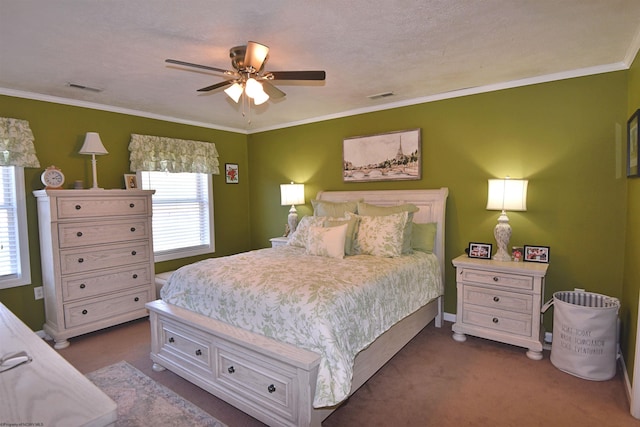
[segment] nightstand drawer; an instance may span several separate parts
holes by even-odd
[[[532,313],[533,301],[533,296],[528,294],[523,294],[512,292],[508,292],[492,289],[468,285],[464,285],[464,304],[472,304],[489,308],[505,310],[527,314]]]
[[[526,290],[533,290],[533,277],[529,276],[505,273],[493,271],[488,271],[464,268],[460,274],[459,281],[472,282],[483,284]]]
[[[71,277],[67,276],[62,278],[62,292],[63,301],[67,302],[74,300],[90,297],[131,288],[151,283],[152,279],[151,267],[148,262],[125,270],[119,269],[114,269],[110,271],[105,271],[95,275],[84,275],[81,277]]]
[[[106,245],[98,249],[84,250],[79,249],[69,250],[60,251],[61,274],[70,274],[100,269],[123,266],[144,262],[149,260],[151,255],[148,241],[123,245]]]
[[[524,314],[516,313],[503,310],[490,309],[483,307],[470,305],[465,307],[463,315],[463,323],[504,332],[521,335],[526,337],[530,337],[532,333],[532,316]]]
[[[146,218],[118,221],[83,222],[67,223],[62,223],[58,225],[59,233],[59,247],[64,248],[77,247],[108,243],[113,243],[150,238],[150,232]]]
[[[150,208],[148,204],[149,198],[142,196],[140,197],[132,196],[130,197],[95,197],[61,198],[57,200],[57,210],[58,218],[62,219],[71,218],[77,218],[98,217],[126,215],[148,215]]]

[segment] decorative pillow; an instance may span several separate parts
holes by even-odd
[[[359,221],[359,216],[354,215],[350,218],[345,220],[337,219],[328,219],[323,222],[324,227],[333,227],[345,224],[347,224],[347,229],[345,243],[345,247],[344,251],[346,255],[354,255],[353,247],[355,239],[357,234]]]
[[[313,208],[314,212],[314,216],[343,217],[344,217],[346,212],[350,212],[353,213],[357,212],[358,201],[336,202],[326,201],[322,200],[312,199],[311,201]]]
[[[403,239],[403,233],[408,217],[408,212],[403,212],[382,216],[360,216],[360,222],[354,247],[355,254],[366,254],[384,257],[396,257],[402,255]],[[355,214],[346,214],[350,217]]]
[[[435,239],[437,228],[437,223],[413,223],[412,228],[412,235],[411,240],[412,248],[415,250],[432,254],[435,243]]]
[[[288,245],[293,246],[306,248],[309,226],[322,226],[324,221],[328,218],[324,217],[304,216],[297,225],[296,229],[289,238]]]
[[[326,227],[310,226],[308,232],[308,239],[306,249],[306,254],[343,259],[345,254],[345,241],[347,232],[348,224],[345,224],[333,227]]]
[[[419,210],[419,208],[412,204],[405,204],[393,206],[381,206],[360,202],[358,204],[358,214],[365,216],[384,216],[401,212],[408,212],[408,219],[403,232],[403,240],[402,253],[407,254],[412,252],[411,242],[411,238],[413,222],[413,214]]]

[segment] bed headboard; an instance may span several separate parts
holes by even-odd
[[[448,194],[448,188],[444,187],[439,189],[425,190],[382,190],[360,191],[320,191],[317,195],[316,199],[336,202],[357,200],[376,205],[385,206],[390,206],[408,203],[416,205],[420,210],[414,214],[414,222],[419,223],[437,222],[436,240],[433,253],[438,257],[444,284],[445,264],[445,224],[446,202]]]

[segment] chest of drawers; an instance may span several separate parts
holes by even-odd
[[[46,320],[43,330],[55,339],[55,348],[60,349],[69,345],[69,338],[131,320],[146,316],[145,304],[153,299],[155,294],[152,234],[152,210],[151,197],[154,191],[130,190],[41,190],[33,192],[37,199],[41,256]]]
[[[454,332],[453,337],[456,341],[464,342],[467,334],[528,348],[527,356],[534,360],[540,360],[542,356],[543,331],[540,311],[544,296],[544,282],[548,264],[517,262],[503,262],[471,258],[463,255],[451,261],[456,268],[457,296],[457,305],[456,322],[452,328]]]

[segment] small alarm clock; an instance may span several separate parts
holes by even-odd
[[[46,189],[56,189],[61,188],[64,183],[65,178],[64,175],[60,169],[52,165],[44,170],[41,175],[41,179],[42,183],[46,186]]]

